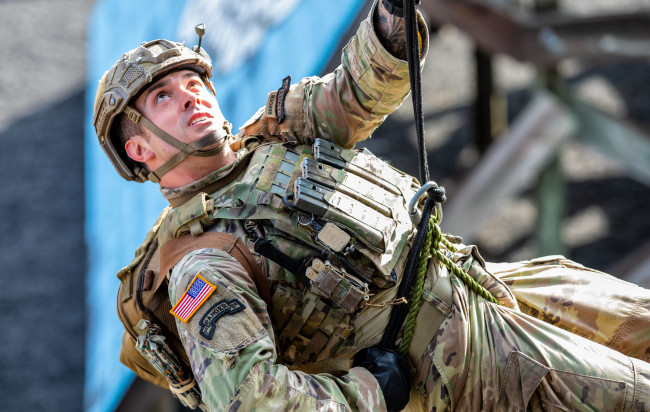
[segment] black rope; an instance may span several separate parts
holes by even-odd
[[[417,0],[404,0],[404,10],[408,65],[418,145],[418,156],[420,179],[423,184],[430,180],[424,134],[424,122],[422,100],[420,62],[420,49],[419,45],[417,16],[415,6]],[[409,297],[422,248],[425,242],[429,221],[436,203],[442,203],[446,201],[445,189],[441,186],[428,190],[428,195],[414,241],[408,256],[402,280],[400,284],[396,298]],[[389,321],[379,346],[388,349],[392,349],[409,309],[409,305],[399,305],[393,307]]]
[[[404,0],[405,28],[409,74],[414,112],[416,132],[418,143],[418,154],[420,177],[421,183],[429,182],[429,174],[426,150],[424,136],[424,123],[422,103],[420,60],[420,51],[418,35],[418,25],[415,4],[415,0]]]
[[[434,199],[436,203],[443,203],[447,200],[445,188],[440,186],[440,187],[429,189],[427,192],[428,195]]]
[[[399,287],[396,299],[409,296],[419,259],[420,252],[424,244],[432,211],[435,206],[435,200],[430,196],[426,202],[424,208],[421,221],[411,249],[409,253],[404,271],[404,275]],[[392,349],[396,340],[400,329],[408,312],[408,305],[398,305],[393,307],[389,321],[379,346],[388,349]]]

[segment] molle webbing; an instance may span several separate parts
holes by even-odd
[[[272,241],[259,238],[255,243],[255,252],[276,263],[296,276],[297,280],[308,290],[321,297],[328,298],[350,313],[357,309],[362,300],[368,293],[367,286],[347,278],[342,270],[333,268],[329,262],[324,263],[315,257],[307,257],[301,262],[292,258],[273,246]]]
[[[161,248],[161,256],[160,273],[165,274],[174,266],[186,255],[192,251],[204,248],[220,249],[228,253],[238,261],[244,268],[255,285],[260,296],[270,309],[271,307],[271,294],[269,286],[265,277],[259,267],[253,256],[248,249],[239,238],[229,234],[220,232],[205,232],[198,236],[186,235],[168,240]]]
[[[169,213],[172,208],[168,207],[161,212],[153,227],[147,234],[143,243],[136,251],[134,260],[127,266],[120,270],[117,274],[117,276],[121,283],[121,294],[120,298],[121,302],[126,302],[133,296],[134,290],[132,279],[133,275],[133,272],[141,263],[148,253],[150,246],[157,237],[160,226]]]
[[[248,158],[244,160],[238,165],[226,176],[196,191],[177,197],[168,199],[168,201],[173,208],[175,208],[183,205],[196,196],[197,194],[202,192],[207,193],[212,193],[224,187],[233,181],[246,170],[250,161],[250,152]]]

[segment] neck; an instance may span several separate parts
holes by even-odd
[[[173,169],[163,176],[159,182],[160,186],[166,189],[173,189],[182,187],[201,179],[213,172],[232,163],[236,160],[235,154],[227,144],[224,151],[215,156],[209,157],[196,157],[190,156]]]

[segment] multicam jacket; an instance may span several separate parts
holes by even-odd
[[[647,360],[649,293],[561,258],[515,264],[490,266],[490,273],[474,247],[460,245],[458,252],[444,251],[503,303],[499,307],[476,295],[439,263],[431,261],[417,323],[426,326],[426,314],[439,313],[445,320],[421,353],[408,353],[414,369],[414,385],[408,410],[589,411],[643,411],[650,405],[650,369],[646,363],[625,355]],[[308,360],[351,359],[360,349],[379,343],[391,310],[367,306],[347,314],[299,287],[296,277],[265,257],[255,256],[273,291],[273,309],[269,312],[244,268],[224,251],[203,248],[187,254],[170,272],[169,292],[172,305],[177,303],[197,275],[217,288],[186,323],[177,320],[179,334],[205,401],[211,410],[246,411],[261,410],[385,410],[385,401],[374,377],[363,368],[353,368],[344,376],[305,373],[297,368],[306,352]],[[407,65],[384,50],[376,37],[370,16],[344,50],[341,65],[335,72],[322,78],[307,78],[292,86],[285,102],[286,118],[281,124],[262,109],[242,127],[239,138],[255,136],[270,144],[280,142],[299,154],[318,137],[348,148],[368,137],[390,112],[396,109],[409,92]],[[261,164],[253,164],[229,186],[211,194],[214,208],[226,211],[226,215],[204,229],[229,233],[248,243],[251,237],[243,216],[227,217],[228,211],[245,210],[246,193],[237,192],[237,185],[262,174]],[[228,175],[249,153],[245,147],[237,153],[237,162],[183,188],[162,191],[171,200],[196,191]],[[287,231],[271,230],[264,232],[284,253],[299,259],[314,252]],[[371,304],[393,300],[397,289],[391,282],[375,282]],[[600,295],[605,305],[587,295],[602,282],[607,290]],[[429,47],[426,27],[420,18],[423,56]],[[254,201],[281,209],[276,195]],[[163,223],[158,239],[177,235]],[[448,283],[448,296],[440,295],[438,285]],[[268,145],[257,149],[256,155],[273,150]],[[416,324],[414,343],[421,331]],[[319,349],[309,352],[316,341]],[[300,159],[286,159],[295,165]]]
[[[186,324],[177,320],[178,330],[205,402],[211,410],[249,411],[254,410],[349,410],[376,411],[385,410],[384,399],[374,377],[364,368],[353,368],[342,377],[325,374],[312,375],[288,368],[278,359],[277,340],[290,338],[294,343],[283,359],[302,352],[299,340],[306,335],[323,341],[318,354],[351,358],[359,345],[373,344],[380,339],[390,311],[382,311],[383,317],[370,316],[366,322],[373,325],[365,335],[360,328],[353,332],[351,316],[302,291],[293,275],[267,259],[258,256],[260,267],[269,280],[274,296],[274,312],[270,314],[241,265],[224,252],[212,249],[202,249],[190,253],[171,270],[169,290],[172,306],[176,303],[197,274],[218,288]],[[328,76],[306,78],[291,87],[285,102],[285,117],[281,124],[267,116],[263,108],[241,128],[240,137],[257,136],[267,142],[279,142],[294,147],[299,154],[303,145],[311,145],[317,137],[351,149],[358,141],[368,138],[390,113],[399,107],[410,91],[407,62],[397,59],[383,48],[374,30],[372,16],[376,4],[343,51],[341,66]],[[209,339],[200,334],[199,322],[214,305],[221,301],[242,303],[245,309],[219,317],[213,336]],[[237,153],[238,161],[183,188],[162,191],[166,198],[173,199],[198,190],[224,177],[246,157],[248,149],[244,148]],[[280,250],[296,258],[312,254],[313,250],[278,233],[267,232],[266,237],[275,240]],[[250,235],[244,226],[245,220],[239,219],[218,219],[215,225],[206,229],[231,233],[247,244]],[[215,208],[236,207],[238,195],[227,188],[213,195]],[[423,59],[428,49],[428,31],[422,18],[418,15]],[[394,287],[378,294],[377,298],[396,292]],[[251,164],[249,170],[258,166]]]

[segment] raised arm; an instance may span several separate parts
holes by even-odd
[[[341,64],[334,72],[322,77],[308,77],[291,86],[284,105],[285,115],[283,122],[279,123],[275,114],[268,116],[263,108],[241,128],[240,137],[253,135],[270,136],[302,144],[311,144],[317,138],[325,139],[350,149],[359,141],[366,139],[382,123],[386,116],[397,109],[410,92],[407,63],[405,59],[406,45],[402,18],[391,15],[380,0],[375,0],[369,15],[361,24],[356,34],[343,49]],[[418,21],[421,40],[421,56],[426,56],[429,42],[426,24],[418,12]],[[267,106],[275,101],[270,94]]]
[[[342,63],[334,72],[321,78],[311,78],[306,86],[305,97],[308,103],[308,115],[315,137],[324,138],[344,147],[351,148],[359,141],[366,139],[382,123],[386,116],[398,108],[410,92],[407,63],[405,59],[406,51],[405,35],[403,27],[403,19],[389,14],[381,0],[376,0],[367,19],[363,21],[357,33],[343,50]],[[425,56],[428,49],[428,34],[425,22],[418,12],[418,20],[421,39],[421,55]]]

